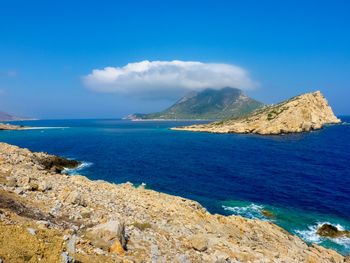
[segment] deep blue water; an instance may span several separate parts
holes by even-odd
[[[111,182],[120,183],[129,181],[135,184],[145,183],[151,189],[185,197],[198,201],[212,213],[228,214],[239,214],[251,218],[258,218],[272,221],[309,242],[313,242],[335,249],[344,254],[350,253],[350,239],[331,240],[322,238],[315,234],[317,227],[325,221],[350,230],[350,125],[345,124],[326,127],[322,130],[309,133],[277,136],[196,133],[181,131],[169,131],[169,127],[179,126],[196,122],[135,122],[120,120],[48,120],[17,122],[19,124],[37,126],[61,127],[65,128],[18,131],[1,131],[0,140],[36,151],[42,151],[80,160],[87,164],[76,172],[93,179],[101,179]],[[276,217],[272,219],[265,218],[262,213],[262,209],[266,209],[274,213]],[[343,121],[350,122],[350,117],[341,117]]]

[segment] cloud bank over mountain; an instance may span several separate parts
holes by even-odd
[[[105,92],[118,93],[129,96],[139,98],[167,99],[176,98],[191,90],[201,90],[207,88],[220,89],[227,86],[234,87],[245,90],[257,87],[258,83],[252,80],[249,76],[248,72],[242,68],[234,65],[214,63],[207,63],[187,61],[150,61],[146,60],[140,62],[130,63],[123,67],[106,67],[103,69],[94,69],[91,74],[82,77],[82,82],[86,88],[99,92]]]

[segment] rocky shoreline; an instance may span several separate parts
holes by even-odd
[[[29,128],[30,127],[15,125],[0,123],[0,130],[25,130]]]
[[[290,99],[275,105],[270,105],[244,116],[228,120],[206,124],[171,128],[173,130],[179,130],[200,132],[221,133],[249,133],[265,135],[272,135],[307,132],[314,130],[322,129],[325,125],[341,123],[341,120],[336,117],[333,112],[327,101],[319,91],[312,93],[307,93]]]
[[[334,251],[315,245],[309,245],[271,222],[256,220],[249,220],[239,216],[230,216],[212,215],[198,203],[184,198],[169,195],[146,189],[142,186],[136,188],[130,183],[117,185],[102,181],[92,181],[83,176],[62,174],[63,167],[76,167],[80,163],[57,156],[33,152],[0,142],[0,260],[5,263],[10,262],[155,262],[175,262],[179,263],[194,262],[298,262],[312,263],[333,262],[337,263],[350,261]]]

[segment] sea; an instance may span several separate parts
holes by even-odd
[[[269,220],[309,243],[314,243],[335,250],[344,255],[350,254],[350,238],[329,239],[316,234],[318,228],[325,223],[329,223],[343,230],[350,230],[350,116],[340,116],[344,123],[340,125],[330,125],[321,130],[308,133],[268,136],[245,134],[215,134],[168,130],[172,127],[201,123],[197,121],[151,121],[139,122],[117,119],[45,120],[12,122],[15,124],[42,127],[49,127],[32,130],[0,131],[0,141],[35,150],[63,156],[83,162],[81,166],[68,172],[72,174],[81,174],[93,180],[101,179],[113,183],[131,182],[137,187],[142,184],[147,188],[166,193],[196,200],[210,212],[225,215],[239,215],[252,219]],[[271,212],[273,216],[266,215],[265,210]]]

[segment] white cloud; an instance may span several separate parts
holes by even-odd
[[[191,90],[201,90],[207,88],[220,89],[227,86],[234,87],[245,90],[256,87],[258,83],[254,82],[248,75],[247,71],[235,65],[212,63],[206,63],[174,60],[174,61],[145,61],[130,63],[123,67],[106,67],[103,69],[94,69],[91,74],[82,77],[83,85],[92,90],[103,92],[113,92],[135,97],[144,98],[176,98]]]

